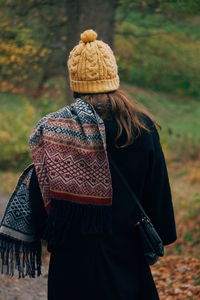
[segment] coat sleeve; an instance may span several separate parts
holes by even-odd
[[[150,155],[149,160],[149,171],[147,177],[145,189],[144,202],[144,207],[151,220],[160,236],[165,246],[172,243],[177,239],[175,219],[171,192],[168,175],[165,159],[160,142],[159,135],[155,126],[154,126],[151,134],[152,138],[153,150]]]

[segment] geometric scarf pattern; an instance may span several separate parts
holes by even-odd
[[[105,129],[103,121],[95,111],[92,105],[86,101],[78,98],[74,104],[67,106],[56,112],[48,115],[39,122],[33,131],[30,138],[30,146],[37,175],[46,210],[50,212],[51,202],[52,199],[60,199],[79,204],[104,205],[112,205],[112,185],[106,149],[106,142]]]
[[[35,277],[36,271],[38,276],[41,274],[41,241],[36,235],[32,215],[32,208],[30,198],[29,188],[31,176],[35,165],[32,164],[25,169],[19,179],[16,187],[8,202],[3,218],[0,225],[0,243],[1,265],[1,272],[10,275],[15,275],[15,269],[17,269],[20,278],[26,276]]]
[[[41,238],[46,239],[49,245],[57,245],[66,239],[68,233],[88,234],[98,232],[112,232],[112,182],[106,148],[105,127],[103,121],[96,112],[91,104],[81,99],[76,99],[76,103],[65,107],[56,112],[49,114],[39,121],[30,136],[30,147],[32,155],[33,164],[26,168],[20,177],[17,185],[9,201],[0,226],[0,250],[2,266],[2,274],[5,270],[7,274],[14,275],[14,268],[18,270],[19,277],[29,276],[34,277],[37,270],[37,275],[41,275]],[[47,214],[45,231],[36,235],[31,202],[35,200],[31,196],[30,182],[34,167],[42,198]]]
[[[25,242],[31,242],[35,240],[34,229],[31,218],[31,205],[29,195],[29,191],[28,187],[30,182],[31,175],[33,171],[33,165],[29,165],[20,177],[17,185],[14,192],[11,197],[6,208],[3,219],[2,218],[0,229],[0,233],[5,235],[10,236],[19,240],[23,240]]]

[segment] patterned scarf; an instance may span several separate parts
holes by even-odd
[[[40,249],[39,245],[40,239],[34,234],[34,224],[32,224],[30,196],[29,193],[29,183],[34,166],[36,172],[47,216],[47,222],[45,230],[42,234],[42,238],[47,240],[50,244],[58,244],[65,239],[68,233],[90,234],[95,233],[108,232],[112,232],[112,182],[106,150],[106,142],[105,129],[103,121],[95,111],[92,105],[82,99],[77,99],[74,104],[67,106],[56,112],[48,115],[39,121],[30,136],[30,148],[34,165],[29,166],[22,175],[15,190],[8,203],[0,228],[0,246],[3,265],[7,265],[7,273],[13,274],[13,257],[15,254],[15,265],[17,266],[20,276],[28,275],[34,278],[36,269],[40,275]]]

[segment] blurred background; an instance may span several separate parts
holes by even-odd
[[[66,61],[70,51],[78,42],[81,31],[92,28],[98,32],[98,38],[110,44],[116,56],[121,80],[121,88],[141,105],[147,107],[156,117],[162,127],[160,136],[168,167],[176,216],[178,239],[176,243],[166,248],[166,255],[152,269],[161,300],[171,300],[200,299],[200,134],[200,0],[148,0],[144,1],[112,0],[17,0],[0,0],[0,183],[0,216],[2,216],[3,210],[21,172],[27,164],[31,162],[28,141],[32,128],[41,117],[72,102],[67,79]],[[42,295],[32,296],[30,291],[38,288],[37,284],[27,288],[26,300],[45,299],[45,284],[38,289]],[[5,294],[0,294],[0,300],[10,299],[6,290],[12,290],[5,278],[7,289],[4,289]],[[16,294],[21,292],[22,283],[16,283]],[[18,299],[24,299],[22,295]]]

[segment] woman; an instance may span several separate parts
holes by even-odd
[[[119,90],[119,80],[115,58],[109,46],[102,41],[96,40],[97,34],[92,30],[88,30],[81,34],[81,42],[71,51],[68,61],[71,88],[74,93],[75,102],[71,105],[64,108],[43,118],[37,125],[31,134],[30,143],[34,167],[31,174],[29,184],[29,195],[35,236],[46,238],[48,245],[48,249],[51,254],[48,278],[48,300],[78,300],[83,298],[92,299],[116,300],[120,299],[129,300],[155,300],[159,298],[149,267],[142,250],[136,225],[137,220],[136,206],[131,196],[111,161],[115,163],[134,192],[140,200],[143,207],[163,241],[164,245],[172,244],[176,239],[176,232],[173,208],[167,171],[165,162],[155,122],[148,112],[139,108],[136,104],[129,100],[125,94]]]

